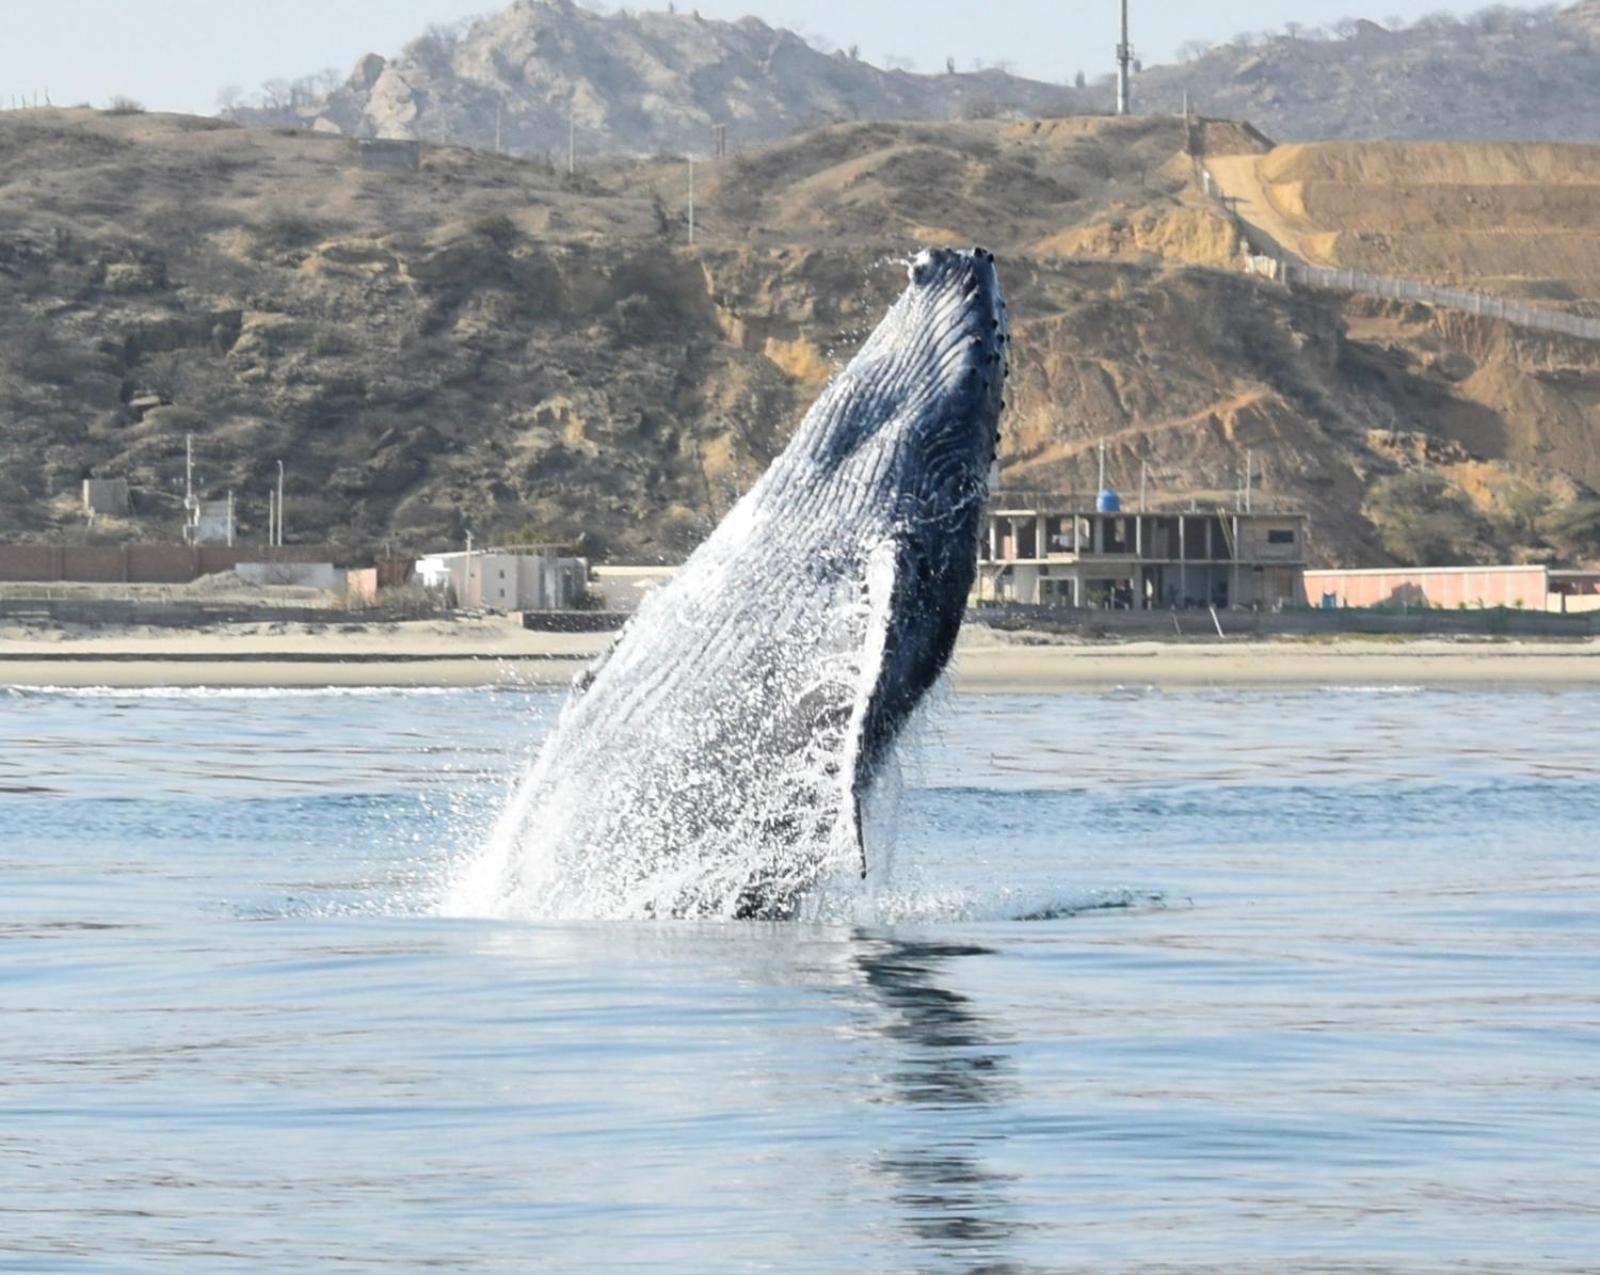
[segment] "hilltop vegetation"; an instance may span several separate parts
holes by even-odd
[[[933,75],[876,67],[852,50],[823,52],[792,32],[749,17],[732,22],[709,19],[692,10],[595,12],[567,0],[516,0],[505,9],[457,26],[430,28],[392,58],[368,53],[342,83],[335,72],[269,84],[251,100],[227,94],[230,118],[250,125],[308,127],[355,136],[404,137],[506,150],[527,156],[565,158],[571,143],[582,157],[710,151],[714,126],[726,126],[735,150],[832,122],[895,119],[954,119],[1015,112],[1031,116],[1074,109],[1077,93],[996,70],[949,69]]]
[[[94,536],[177,534],[185,433],[193,433],[204,495],[236,491],[248,540],[260,536],[276,460],[287,460],[290,536],[400,551],[525,535],[635,559],[676,558],[696,543],[774,454],[831,371],[850,355],[903,282],[905,256],[923,243],[981,241],[999,253],[1016,323],[1013,393],[1001,455],[1009,488],[1090,491],[1102,436],[1115,482],[1132,490],[1144,463],[1162,505],[1227,503],[1250,449],[1261,501],[1311,509],[1319,558],[1382,560],[1411,552],[1393,531],[1394,477],[1426,472],[1465,510],[1452,554],[1592,553],[1600,349],[1479,319],[1279,289],[1234,271],[1232,224],[1196,190],[1181,123],[1153,119],[838,125],[700,168],[697,245],[686,245],[686,171],[677,161],[621,162],[569,178],[543,164],[448,147],[425,147],[418,172],[366,172],[344,138],[237,128],[187,117],[43,110],[0,114],[0,536],[86,535],[75,492],[81,476],[127,476],[135,493],[131,523],[101,520]],[[1248,129],[1209,124],[1208,149],[1264,147]]]
[[[1248,119],[1277,140],[1390,139],[1597,141],[1595,118],[1600,110],[1600,0],[1584,0],[1567,8],[1494,5],[1462,18],[1443,10],[1408,26],[1397,20],[1348,19],[1322,31],[1293,21],[1278,31],[1241,34],[1218,46],[1191,45],[1180,63],[1149,68],[1135,83],[1139,110],[1178,112],[1185,96],[1204,113]],[[1110,109],[1110,88],[1104,82],[1093,87],[1089,109]]]

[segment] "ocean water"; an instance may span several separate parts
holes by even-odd
[[[559,703],[537,692],[0,692],[0,1270],[45,1272],[574,1271],[984,1272],[1596,1271],[1600,1254],[1600,694],[1370,690],[947,697],[918,729],[879,817],[874,855],[893,855],[889,881],[838,924],[541,923],[440,915],[446,884],[481,841]]]

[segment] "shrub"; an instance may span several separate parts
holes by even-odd
[[[1424,470],[1404,473],[1380,480],[1370,491],[1365,512],[1378,531],[1385,548],[1401,563],[1417,566],[1441,566],[1473,560],[1476,556],[1478,526],[1464,497],[1439,474]]]
[[[113,115],[131,115],[144,113],[146,109],[143,104],[130,97],[118,94],[110,99],[106,108],[106,113]]]
[[[1575,558],[1590,558],[1600,556],[1600,499],[1588,497],[1579,499],[1559,510],[1547,514],[1542,523],[1544,532],[1569,555]]]
[[[473,223],[472,229],[474,234],[490,243],[503,252],[509,252],[521,240],[521,233],[515,222],[506,214],[498,213],[484,216]]]
[[[265,222],[258,226],[255,233],[257,242],[264,246],[284,250],[307,247],[325,237],[323,228],[300,213],[284,208],[279,208],[270,212]]]

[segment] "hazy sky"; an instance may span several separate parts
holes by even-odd
[[[263,80],[300,76],[329,66],[345,71],[366,51],[391,54],[428,25],[497,9],[495,0],[254,0],[250,3],[194,0],[0,0],[0,99],[48,91],[55,104],[103,103],[115,93],[131,96],[153,109],[211,112],[219,89],[230,82],[254,90]],[[881,64],[886,55],[913,59],[920,70],[940,67],[949,55],[965,68],[975,59],[1012,62],[1019,73],[1059,81],[1082,67],[1093,77],[1110,69],[1116,36],[1116,0],[680,0],[679,9],[698,7],[706,16],[737,17],[749,13],[840,45],[858,44],[864,57]],[[1314,26],[1348,16],[1413,18],[1445,7],[1468,13],[1483,4],[1450,5],[1431,0],[1286,0],[1132,0],[1134,45],[1146,61],[1168,61],[1185,40],[1225,40],[1237,32],[1279,26],[1288,19]]]

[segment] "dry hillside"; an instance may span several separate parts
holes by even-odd
[[[685,166],[651,159],[569,179],[544,165],[455,148],[426,147],[419,172],[365,172],[344,138],[237,128],[185,117],[34,111],[0,114],[0,536],[176,534],[185,434],[193,432],[204,494],[238,493],[247,538],[259,535],[275,460],[287,460],[290,537],[419,550],[475,532],[480,543],[526,534],[645,560],[683,554],[763,467],[831,371],[852,352],[903,282],[903,259],[921,243],[981,241],[999,252],[1015,318],[1015,383],[1002,454],[1008,487],[1088,491],[1098,439],[1109,438],[1112,478],[1131,488],[1144,462],[1162,504],[1227,501],[1248,449],[1263,477],[1258,499],[1312,510],[1319,558],[1374,560],[1428,536],[1429,554],[1590,553],[1600,458],[1589,444],[1600,403],[1600,347],[1472,320],[1286,292],[1235,272],[1232,227],[1195,189],[1181,123],[1152,119],[831,126],[698,170],[697,244],[686,245]],[[89,474],[131,479],[134,518],[85,529],[73,493]],[[1250,131],[1212,123],[1204,140],[1211,151],[1260,148]]]
[[[1366,142],[1282,146],[1260,157],[1232,157],[1217,161],[1257,188],[1285,245],[1313,262],[1497,293],[1596,314],[1600,290],[1600,146],[1486,143]],[[1217,171],[1230,193],[1234,174]]]

